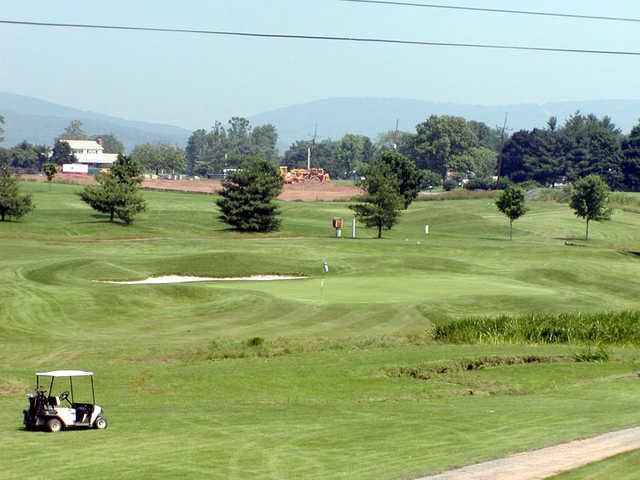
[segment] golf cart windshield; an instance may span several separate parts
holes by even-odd
[[[95,405],[95,393],[93,379],[93,372],[74,370],[54,370],[56,371],[36,372],[36,387],[40,389],[40,377],[50,377],[51,379],[49,387],[49,395],[53,394],[54,379],[62,377],[68,378],[69,392],[71,399],[71,403],[75,403],[74,396],[74,392],[73,377],[90,377],[92,402]],[[64,384],[67,383],[63,380]]]

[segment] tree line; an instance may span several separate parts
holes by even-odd
[[[362,135],[346,134],[340,140],[297,140],[280,156],[277,150],[278,133],[273,125],[252,126],[247,118],[233,117],[225,125],[217,121],[210,130],[198,129],[191,134],[184,150],[176,146],[160,143],[147,143],[136,146],[130,154],[149,173],[183,173],[206,176],[222,173],[224,169],[238,169],[246,159],[257,157],[292,168],[306,167],[308,149],[312,150],[313,166],[324,169],[334,178],[359,178],[386,152],[395,152],[405,155],[423,174],[423,188],[443,186],[447,189],[456,188],[464,182],[468,188],[494,188],[504,186],[496,183],[495,177],[507,178],[516,183],[531,181],[551,187],[593,174],[601,176],[613,190],[640,191],[640,123],[627,135],[623,134],[607,116],[602,118],[577,112],[560,125],[555,117],[550,118],[545,127],[519,131],[504,137],[503,149],[500,129],[490,127],[483,123],[452,116],[431,116],[416,126],[415,133],[392,131],[382,133],[374,140]],[[57,138],[53,148],[22,142],[10,149],[0,149],[0,158],[11,163],[14,168],[42,170],[48,161],[59,165],[75,161],[68,145],[58,139],[102,139],[105,153],[125,153],[122,144],[113,134],[87,135],[79,121],[73,121]]]
[[[581,178],[594,174],[600,176],[612,190],[640,191],[640,124],[634,127],[629,135],[623,135],[608,117],[599,118],[592,114],[586,115],[576,112],[560,127],[555,117],[550,118],[545,129],[522,130],[513,134],[505,144],[500,174],[505,176],[516,182],[535,181],[542,185],[552,187],[559,183],[572,183]]]

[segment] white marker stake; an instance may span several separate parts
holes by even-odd
[[[341,238],[342,234],[342,230],[340,229],[336,229],[336,236],[337,238]]]
[[[425,225],[425,235],[429,235],[429,225]]]
[[[352,238],[355,239],[356,237],[356,221],[355,217],[352,221]]]

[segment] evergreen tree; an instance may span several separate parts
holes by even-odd
[[[405,199],[400,193],[400,182],[388,163],[380,163],[374,167],[370,167],[366,173],[366,178],[359,183],[366,193],[360,198],[361,202],[349,206],[355,213],[356,218],[361,221],[369,228],[377,227],[377,237],[382,238],[383,227],[389,230],[397,223]]]
[[[640,191],[640,124],[634,127],[627,138],[625,138],[622,144],[624,159],[622,163],[623,183],[624,189],[630,191]]]
[[[72,152],[70,145],[64,141],[57,141],[54,147],[50,161],[57,165],[61,165],[67,163],[73,163],[77,160]]]
[[[116,216],[126,224],[130,224],[136,214],[146,209],[146,204],[139,190],[139,186],[142,181],[143,170],[139,163],[130,157],[119,155],[117,160],[112,167],[110,173],[98,173],[95,177],[99,185],[88,185],[80,195],[81,199],[92,207],[96,211],[108,214],[112,223]]]
[[[525,214],[528,210],[525,205],[525,198],[523,190],[516,186],[508,185],[501,193],[496,202],[497,207],[509,220],[509,237],[512,241],[512,228],[513,222]]]
[[[17,180],[18,180],[10,166],[7,162],[0,162],[0,221],[3,222],[10,218],[18,219],[35,209],[30,195],[20,195]]]
[[[589,240],[589,225],[590,221],[600,221],[609,220],[612,214],[612,210],[608,207],[609,189],[607,184],[599,175],[589,175],[577,181],[570,200],[570,205],[577,216],[586,220],[586,225],[585,240]]]
[[[223,189],[220,193],[220,198],[216,201],[221,213],[218,219],[240,231],[261,232],[266,232],[278,230],[280,224],[278,207],[272,201],[281,193],[283,180],[277,167],[268,161],[255,157],[246,160],[239,171],[227,177],[223,183]]]

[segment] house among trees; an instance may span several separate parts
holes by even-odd
[[[117,160],[119,154],[111,153],[104,153],[104,149],[102,143],[102,139],[98,138],[97,140],[70,140],[60,139],[60,142],[65,142],[71,147],[71,152],[75,157],[78,163],[80,163],[95,167],[110,166]]]

